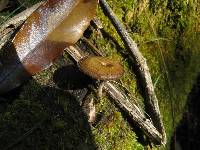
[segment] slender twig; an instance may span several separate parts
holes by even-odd
[[[166,135],[164,127],[160,113],[158,102],[154,89],[152,81],[150,72],[146,62],[146,60],[142,55],[139,50],[136,43],[132,39],[128,33],[117,18],[116,16],[106,1],[107,0],[100,0],[100,4],[105,13],[111,21],[112,23],[115,27],[117,31],[124,43],[126,47],[129,51],[133,59],[133,64],[135,67],[137,72],[136,73],[137,77],[140,81],[142,86],[143,91],[145,100],[145,104],[147,108],[147,111],[151,117],[154,124],[158,130],[162,135],[162,142],[165,146],[166,142]]]
[[[130,118],[134,121],[134,123],[138,125],[144,132],[153,142],[157,144],[161,144],[162,142],[162,136],[152,124],[150,120],[146,118],[144,114],[137,106],[137,105],[131,103],[130,100],[126,94],[115,84],[108,81],[104,83],[104,87],[108,94],[112,97],[114,101],[122,110],[128,114]],[[85,54],[77,47],[69,46],[71,47],[66,48],[66,50],[78,63],[82,58],[87,56],[87,54]]]

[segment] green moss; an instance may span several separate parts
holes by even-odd
[[[157,1],[152,0],[149,4],[147,1],[138,2],[134,1],[129,2],[109,1],[109,3],[120,20],[123,21],[127,28],[134,40],[138,43],[140,51],[141,51],[147,60],[152,76],[153,83],[157,82],[155,89],[159,100],[160,109],[163,116],[163,119],[169,143],[173,133],[173,128],[172,109],[176,112],[174,113],[175,127],[182,117],[188,95],[198,72],[200,63],[198,58],[199,54],[196,50],[200,48],[196,41],[199,40],[195,26],[198,26],[196,13],[197,4],[193,1]],[[129,59],[120,38],[117,34],[112,25],[104,16],[100,9],[98,12],[98,16],[101,20],[105,28],[104,27],[105,32],[109,34],[108,40],[106,36],[103,38],[94,34],[93,38],[97,45],[106,51],[107,54],[113,54],[110,49],[116,48],[116,50],[121,51],[122,56],[127,56],[122,58],[124,62],[126,72],[125,76],[120,80],[127,88],[127,89],[139,99],[141,98],[137,90],[134,75],[129,73],[131,67],[130,63],[127,63]],[[104,145],[105,140],[112,140],[109,137],[104,139],[100,145]],[[107,42],[113,43],[117,42],[118,46],[112,46]],[[113,140],[118,143],[117,136]],[[173,103],[174,108],[171,108],[171,100]],[[125,136],[124,139],[129,138]],[[179,59],[175,58],[179,56]],[[104,127],[106,131],[107,133],[106,127]],[[166,75],[167,72],[168,78]]]
[[[115,106],[111,99],[106,97],[99,100],[95,96],[96,92],[91,95],[95,98],[97,114],[103,114],[102,119],[98,122],[96,126],[91,128],[87,122],[85,114],[76,99],[65,90],[57,88],[53,80],[53,75],[56,70],[61,67],[68,58],[65,52],[62,57],[50,68],[36,75],[21,87],[19,96],[13,99],[13,102],[7,103],[1,106],[0,125],[0,147],[3,148],[15,144],[18,139],[22,139],[14,146],[18,149],[38,149],[95,149],[96,146],[104,150],[133,149],[138,150],[145,149],[137,140],[140,135],[135,132],[136,128],[131,126],[119,109]],[[197,15],[200,12],[195,1],[191,0],[188,1],[184,0],[167,1],[149,0],[138,1],[128,0],[123,1],[115,0],[108,0],[109,3],[118,17],[124,24],[132,37],[137,43],[149,66],[155,88],[168,139],[168,143],[167,147],[161,149],[169,149],[170,141],[174,131],[173,126],[172,109],[174,109],[174,115],[175,125],[177,125],[181,119],[186,104],[187,98],[200,67],[199,52],[200,45],[199,22]],[[129,92],[132,97],[136,97],[141,108],[144,108],[143,99],[139,92],[136,79],[132,69],[131,60],[119,36],[110,22],[99,7],[97,11],[97,17],[102,21],[104,28],[102,32],[94,31],[91,37],[96,46],[110,56],[116,58],[122,62],[125,68],[125,75],[121,78],[120,82]],[[173,102],[173,108],[171,107],[171,102]]]
[[[135,133],[130,130],[132,130],[125,120],[122,117],[121,113],[115,110],[116,111],[111,112],[110,110],[109,114],[105,115],[104,116],[102,123],[99,124],[98,127],[93,130],[93,132],[96,136],[95,137],[95,141],[99,146],[100,149],[105,149],[109,150],[114,149],[116,150],[125,149],[129,150],[134,149],[143,149],[143,146],[137,143],[136,137]],[[112,110],[114,110],[114,108],[109,109]]]

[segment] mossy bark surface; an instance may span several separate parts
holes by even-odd
[[[140,150],[150,147],[139,128],[135,127],[130,121],[113,102],[110,98],[106,97],[99,99],[97,96],[97,90],[91,91],[87,89],[88,85],[94,82],[80,72],[70,59],[65,51],[55,62],[50,68],[34,76],[19,88],[6,95],[2,96],[0,107],[0,149],[7,149],[5,148],[17,149],[94,149],[98,148],[104,150],[133,150],[131,149]],[[180,122],[187,107],[188,96],[197,77],[200,71],[200,21],[198,17],[200,17],[199,2],[195,0],[179,0],[172,1],[144,0],[140,1],[132,0],[107,0],[114,11],[138,45],[141,52],[146,59],[151,73],[155,89],[159,102],[160,109],[166,131],[168,142],[166,147],[160,147],[163,149],[170,149],[170,144],[176,127]],[[132,97],[136,97],[139,101],[137,103],[144,111],[148,117],[148,112],[146,112],[141,93],[140,85],[135,77],[132,61],[119,36],[111,23],[103,13],[100,7],[97,8],[97,18],[101,20],[104,28],[99,31],[95,29],[87,35],[94,44],[108,55],[121,61],[125,68],[125,75],[120,79],[120,83],[124,86]],[[89,125],[86,114],[80,104],[85,95],[87,100],[93,98],[96,106],[97,120],[94,126]],[[67,79],[73,72],[74,81]],[[84,86],[78,83],[85,81]],[[29,1],[27,5],[31,3],[35,1]]]

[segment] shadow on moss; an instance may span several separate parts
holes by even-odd
[[[54,84],[53,88],[51,85],[43,87],[33,80],[25,84],[21,87],[5,95],[1,102],[0,109],[1,107],[0,122],[0,149],[17,149],[21,150],[30,149],[41,149],[58,150],[62,149],[93,150],[97,148],[94,142],[89,123],[88,123],[86,114],[83,110],[80,105],[80,101],[86,96],[87,90],[74,87],[79,90],[79,93],[70,93],[62,88],[58,89]],[[57,79],[58,82],[62,82],[64,78],[60,78],[60,80]],[[72,72],[61,72],[64,74],[69,74]],[[16,95],[11,96],[11,93]],[[75,71],[76,74],[79,71]]]
[[[200,101],[200,74],[199,72],[197,79],[197,80],[188,96],[185,113],[184,112],[183,117],[176,129],[176,136],[177,138],[176,147],[180,145],[183,150],[189,150],[187,149],[194,150],[199,149],[200,147],[200,135],[199,137],[200,129],[200,113],[199,108],[200,104],[199,99]]]

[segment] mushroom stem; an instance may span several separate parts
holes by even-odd
[[[83,58],[87,57],[89,54],[84,53],[86,52],[81,51],[79,47],[75,45],[74,46],[70,46],[65,49],[70,55],[70,56],[74,58],[76,62],[80,62]]]

